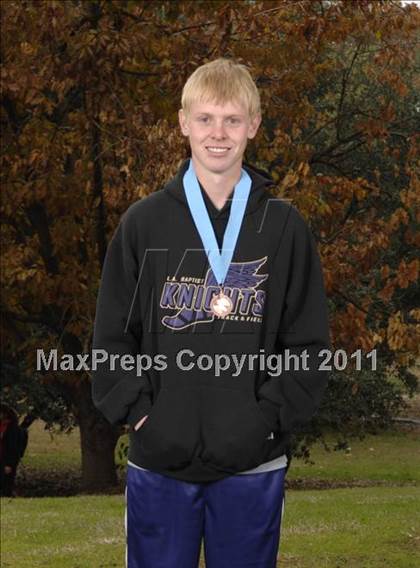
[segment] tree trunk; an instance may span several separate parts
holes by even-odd
[[[87,380],[82,382],[77,400],[78,420],[80,430],[82,466],[82,485],[84,490],[95,492],[104,492],[118,484],[114,457],[116,445],[121,433],[121,428],[113,426],[97,411],[92,402],[90,384]]]

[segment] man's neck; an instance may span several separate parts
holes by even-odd
[[[239,164],[239,169],[237,168],[233,171],[222,175],[215,173],[209,172],[194,162],[194,167],[197,177],[206,193],[216,208],[220,210],[222,209],[233,190],[235,186],[239,181],[241,176],[241,164]]]

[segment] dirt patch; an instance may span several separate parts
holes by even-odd
[[[297,478],[292,480],[286,480],[286,489],[301,490],[324,490],[342,488],[365,487],[379,487],[377,486],[388,487],[417,486],[415,482],[395,482],[376,480],[347,480],[349,481],[334,480]]]
[[[66,471],[51,471],[47,473],[27,467],[18,472],[16,487],[16,496],[21,497],[64,497],[91,494],[93,493],[83,489],[80,473],[77,469],[69,469]],[[403,482],[399,483],[395,483],[387,481],[369,480],[357,480],[341,481],[312,478],[286,479],[286,489],[299,490],[325,490],[339,488],[386,486],[392,487],[407,486],[415,486],[415,483]],[[125,488],[125,472],[119,474],[119,483],[117,486],[109,487],[106,492],[108,494],[124,494]]]
[[[98,492],[86,491],[83,487],[80,472],[77,468],[57,471],[41,471],[27,466],[19,471],[16,478],[15,491],[17,497],[65,497],[91,494],[95,494]],[[123,494],[125,490],[125,473],[119,475],[119,481],[118,485],[107,488],[106,494]]]

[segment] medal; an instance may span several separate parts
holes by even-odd
[[[233,305],[232,301],[228,296],[224,294],[222,290],[218,294],[213,297],[211,301],[210,306],[211,311],[216,317],[223,318],[227,316],[231,313],[233,309]]]
[[[210,305],[211,312],[215,317],[223,318],[229,315],[233,310],[233,302],[223,291],[223,284],[229,269],[241,227],[252,183],[251,178],[244,168],[241,168],[241,177],[234,189],[228,222],[224,233],[222,249],[220,254],[219,248],[197,179],[193,165],[192,159],[190,159],[189,167],[183,177],[183,185],[190,211],[204,247],[210,265],[217,283],[220,287],[220,292],[212,298]]]

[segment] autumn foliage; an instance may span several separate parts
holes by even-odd
[[[35,348],[58,348],[68,353],[89,351],[101,268],[106,248],[121,214],[132,202],[160,188],[189,153],[177,123],[181,89],[189,74],[199,65],[222,55],[247,63],[262,95],[263,120],[259,133],[247,150],[246,160],[268,170],[277,182],[276,195],[292,200],[309,222],[319,244],[331,313],[333,347],[348,351],[377,349],[382,362],[403,375],[418,355],[420,309],[415,305],[418,274],[419,219],[418,140],[415,124],[418,114],[415,41],[419,31],[420,11],[414,6],[402,7],[398,1],[243,1],[239,2],[23,1],[2,1],[2,193],[3,357],[7,374],[34,379]],[[80,392],[88,393],[86,374],[48,374],[35,380],[59,385],[81,421]]]

